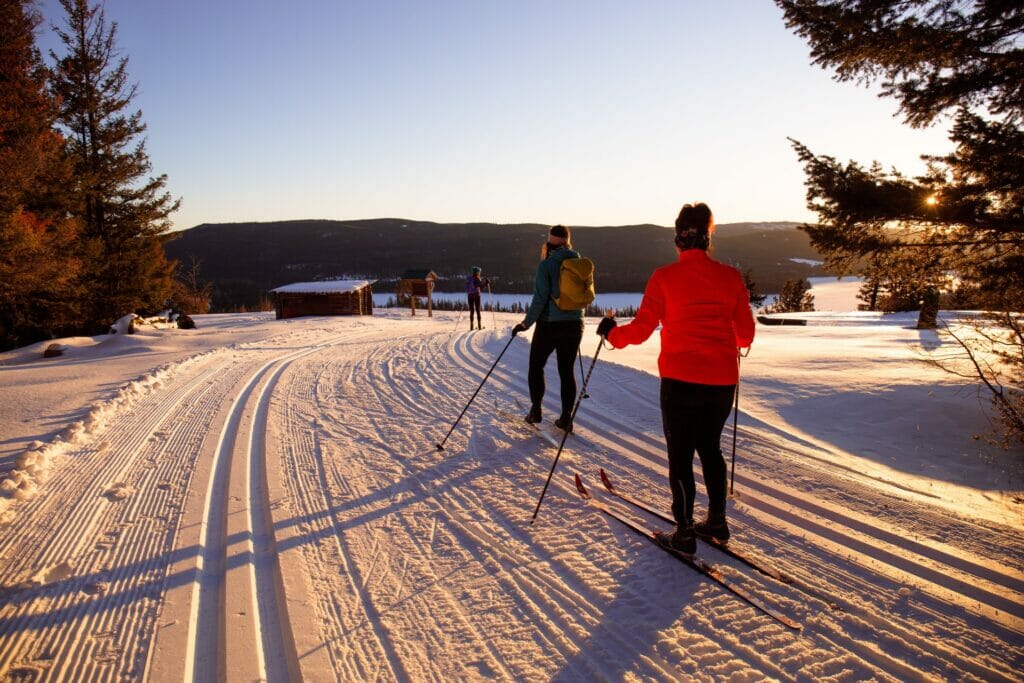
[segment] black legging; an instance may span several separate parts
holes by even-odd
[[[668,452],[670,485],[673,499],[672,510],[678,526],[692,525],[695,490],[693,456],[695,449],[700,459],[709,500],[709,514],[725,513],[727,472],[720,445],[721,434],[731,409],[735,386],[705,385],[663,378],[661,382],[660,398],[664,430]]]
[[[571,415],[576,396],[576,382],[574,372],[574,365],[584,329],[582,321],[537,321],[531,344],[529,363],[528,380],[531,402],[534,407],[540,408],[546,388],[544,373],[544,367],[553,350],[556,353],[561,393],[561,417],[568,419]]]
[[[469,307],[470,325],[470,329],[473,329],[473,319],[474,311],[476,312],[477,326],[482,329],[481,312],[481,295],[477,293],[475,294],[467,294]]]

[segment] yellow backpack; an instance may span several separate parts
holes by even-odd
[[[553,298],[557,307],[563,311],[583,310],[595,299],[594,270],[594,264],[589,258],[578,257],[564,259],[560,264],[559,279],[559,297]]]

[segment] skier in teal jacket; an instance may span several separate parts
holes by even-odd
[[[559,279],[561,263],[566,259],[580,257],[572,248],[570,231],[566,226],[556,225],[551,228],[542,250],[542,259],[537,269],[532,299],[523,321],[512,329],[513,335],[526,330],[536,322],[537,326],[532,339],[529,361],[528,382],[532,407],[524,419],[531,424],[542,420],[542,403],[545,391],[544,367],[552,352],[556,352],[561,394],[561,414],[555,421],[556,427],[572,432],[571,416],[577,387],[574,372],[574,365],[584,329],[583,310],[563,311],[556,306],[555,300],[559,295]]]

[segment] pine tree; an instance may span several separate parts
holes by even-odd
[[[784,284],[781,292],[777,300],[766,309],[770,313],[807,312],[814,311],[814,296],[810,293],[811,285],[807,279],[789,279]]]
[[[949,113],[954,116],[950,137],[955,149],[949,155],[923,156],[929,163],[927,174],[913,179],[876,163],[868,166],[815,154],[798,142],[793,143],[806,170],[808,206],[818,214],[820,224],[806,227],[815,247],[826,254],[829,266],[845,270],[866,259],[899,249],[926,262],[939,260],[943,269],[996,294],[988,303],[991,308],[1024,310],[1024,115],[1024,4],[1000,1],[966,3],[949,0],[879,0],[852,2],[825,0],[775,0],[784,11],[787,25],[810,42],[813,63],[835,70],[836,80],[881,81],[882,96],[896,98],[907,123],[915,128],[930,125]]]
[[[748,292],[750,305],[756,308],[762,307],[768,295],[760,293],[759,287],[753,279],[753,274],[751,269],[747,269],[743,271],[744,283]]]
[[[860,272],[864,280],[857,297],[866,303],[864,309],[885,312],[914,311],[919,310],[927,292],[933,288],[950,288],[950,279],[938,268],[939,260],[930,252],[920,252],[904,249],[879,253],[866,264]]]
[[[57,111],[47,91],[46,72],[34,43],[34,30],[41,20],[28,0],[0,0],[0,349],[21,345],[59,334],[72,328],[76,322],[76,293],[74,283],[78,268],[73,249],[76,232],[75,222],[67,218],[66,199],[61,193],[69,181],[70,169],[63,157],[63,138],[53,129]]]
[[[815,154],[799,142],[793,141],[807,174],[807,205],[818,214],[820,225],[805,227],[813,243],[833,267],[847,268],[864,259],[880,271],[887,256],[898,255],[897,263],[917,262],[926,275],[918,279],[935,302],[934,273],[953,273],[959,285],[953,296],[995,312],[966,324],[972,331],[961,335],[946,326],[946,333],[963,348],[971,375],[987,388],[1006,428],[1005,440],[1024,439],[1024,363],[1020,313],[1024,307],[1024,3],[1008,0],[961,1],[957,0],[777,0],[788,26],[809,41],[814,64],[834,70],[838,81],[881,82],[882,96],[895,98],[909,126],[925,127],[952,113],[952,154],[923,156],[929,169],[922,177],[909,178],[895,170],[885,172],[877,162],[868,167]],[[962,374],[957,363],[945,359],[935,363],[952,374]],[[989,345],[973,346],[976,339],[986,340]]]
[[[87,323],[100,330],[123,313],[160,307],[171,293],[173,266],[164,255],[163,242],[170,227],[169,217],[180,205],[166,190],[167,175],[148,177],[152,171],[143,136],[146,128],[140,111],[130,111],[137,87],[128,83],[127,57],[119,57],[116,46],[117,23],[107,24],[102,6],[93,6],[86,0],[60,0],[66,13],[67,27],[56,31],[67,51],[62,57],[51,51],[55,64],[51,90],[62,104],[59,120],[68,135],[67,152],[74,166],[74,212],[81,220],[86,273],[84,280],[90,292]]]

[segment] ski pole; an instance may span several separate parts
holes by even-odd
[[[457,319],[455,325],[455,329],[453,332],[458,330],[458,326],[461,320],[461,316],[463,311],[463,306],[460,302],[458,305],[458,312]]]
[[[729,491],[729,496],[733,495],[734,489],[735,465],[736,457],[737,435],[738,411],[740,380],[739,372],[741,364],[742,353],[738,353],[737,357],[738,373],[737,382],[734,394],[734,419],[732,441],[732,448],[731,469]]]
[[[581,350],[578,346],[577,352],[578,350],[578,357],[581,375],[581,379],[583,379],[584,373],[583,363]],[[583,398],[585,399],[590,398],[589,393],[583,393]]]
[[[530,524],[533,524],[537,516],[542,503],[569,434],[569,429],[564,432],[546,481],[532,516]],[[603,336],[599,343],[580,391],[571,414],[568,427],[572,425],[586,389],[588,383],[595,366],[598,356],[605,340]]]
[[[515,338],[514,334],[499,354],[483,379],[481,383],[474,392],[458,417],[442,441],[436,444],[437,450],[444,451],[444,445],[457,425],[464,415],[481,389],[482,389],[487,380]]]
[[[491,307],[492,317],[492,324],[495,329],[497,329],[495,309],[491,287],[489,279],[488,278],[487,289],[488,287],[489,302]]]

